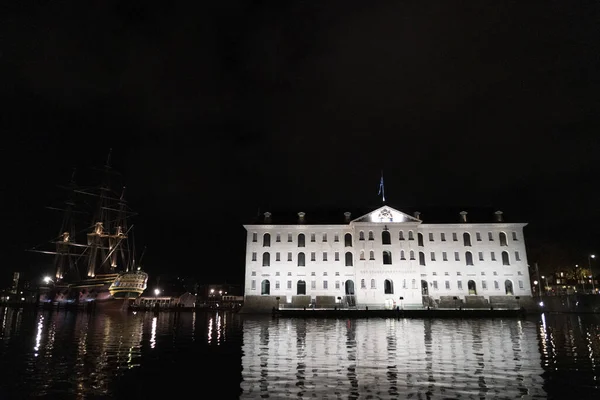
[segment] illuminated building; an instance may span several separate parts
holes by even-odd
[[[271,213],[267,212],[255,223],[243,226],[247,230],[244,309],[248,311],[266,311],[276,307],[360,308],[381,309],[436,307],[514,307],[532,297],[523,230],[525,223],[508,223],[503,221],[502,212],[495,212],[493,222],[481,223],[469,223],[466,212],[461,212],[457,223],[425,224],[417,211],[412,216],[388,206],[384,206],[353,219],[349,211],[340,216],[329,215],[339,223],[312,223],[309,215],[301,211],[293,221],[279,223]]]

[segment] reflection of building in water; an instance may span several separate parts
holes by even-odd
[[[274,306],[301,307],[313,306],[322,307],[417,308],[428,306],[454,307],[462,302],[465,307],[518,307],[531,298],[531,290],[523,231],[524,223],[508,223],[503,221],[501,212],[495,212],[495,222],[475,223],[467,220],[467,212],[461,212],[458,223],[423,223],[418,212],[412,216],[385,206],[353,219],[349,212],[337,220],[329,213],[322,220],[319,215],[301,212],[286,222],[285,215],[267,213],[255,223],[247,225],[245,295],[243,308],[247,311],[270,311]]]
[[[272,398],[291,397],[318,398],[342,396],[346,398],[379,397],[422,398],[429,396],[444,398],[496,396],[514,398],[524,395],[543,395],[539,350],[535,324],[512,320],[508,321],[486,320],[404,320],[387,319],[365,320],[326,320],[281,319],[277,320],[246,320],[244,324],[242,397],[255,398],[268,395]]]

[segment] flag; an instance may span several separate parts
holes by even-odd
[[[378,195],[382,195],[382,199],[385,203],[385,199],[384,186],[383,173],[382,173],[379,186],[379,190]]]

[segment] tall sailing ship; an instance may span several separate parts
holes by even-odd
[[[40,302],[46,304],[90,304],[103,308],[117,309],[125,308],[143,293],[147,286],[148,276],[141,268],[135,257],[136,253],[133,237],[133,225],[129,225],[130,218],[135,215],[129,207],[125,199],[125,189],[123,185],[118,193],[111,187],[121,175],[111,166],[111,156],[110,151],[106,163],[102,169],[103,180],[99,186],[85,187],[76,184],[74,173],[68,186],[62,188],[70,193],[64,207],[52,209],[63,212],[62,225],[57,236],[48,244],[53,247],[47,250],[44,246],[34,247],[31,251],[54,256],[54,278],[46,277],[47,286],[40,292]]]

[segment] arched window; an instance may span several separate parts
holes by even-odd
[[[389,231],[385,230],[382,233],[382,244],[385,245],[390,245],[391,243],[391,236]]]
[[[383,264],[392,264],[392,256],[391,252],[386,250],[387,251],[383,251]]]
[[[419,252],[419,263],[421,266],[425,266],[426,264],[425,257],[425,253],[423,252]]]
[[[305,235],[301,233],[298,236],[298,247],[305,247]]]
[[[359,239],[360,241],[364,241],[365,239],[364,235],[364,231],[360,231],[359,234]]]
[[[386,279],[384,283],[384,294],[393,294],[393,283],[391,280],[387,279]]]
[[[403,231],[400,231],[399,234],[399,240],[405,240],[404,236]]]
[[[505,291],[506,295],[514,295],[514,293],[512,281],[508,280],[506,280],[505,283]]]
[[[503,251],[502,254],[502,261],[503,265],[510,265],[509,259],[509,255],[507,251]]]
[[[415,260],[415,257],[413,249],[412,251],[411,249],[409,254],[410,256],[410,260]]]
[[[301,252],[299,253],[298,254],[298,266],[305,266],[305,253]]]
[[[421,280],[421,285],[422,295],[427,296],[428,294],[428,285],[427,281],[423,280]]]
[[[418,237],[418,246],[424,246],[423,241],[424,243],[423,238],[423,234],[419,232],[417,235]]]
[[[345,282],[345,294],[348,295],[354,295],[354,284],[352,280],[348,280],[346,281]]]
[[[406,251],[402,250],[400,252],[400,258],[401,260],[405,260],[406,259],[405,256],[405,252]]]
[[[297,283],[297,295],[306,295],[306,285],[305,281],[301,280],[300,279]]]
[[[361,289],[366,289],[366,284],[365,279],[361,279]]]
[[[374,252],[372,249],[370,252],[370,258],[368,259],[372,260],[375,260],[374,253]]]
[[[499,236],[500,240],[500,246],[507,246],[507,237],[505,232],[500,232]]]
[[[270,247],[271,239],[271,235],[269,233],[265,233],[263,236],[263,247]]]
[[[464,246],[471,246],[471,241],[470,234],[468,232],[464,232],[463,234],[463,238]]]
[[[473,264],[473,257],[471,252],[469,251],[468,251],[465,253],[465,257],[466,265],[468,265],[472,266]]]
[[[361,250],[360,253],[360,260],[365,260],[365,254],[364,250]]]
[[[353,256],[351,252],[346,252],[345,255],[345,266],[353,266]]]
[[[470,295],[476,295],[477,293],[476,284],[473,280],[469,280],[468,283],[468,291]]]
[[[269,280],[263,280],[261,284],[261,295],[269,295],[270,293],[270,284]]]
[[[413,231],[408,231],[408,240],[414,240],[414,236]]]
[[[346,233],[344,237],[345,239],[345,246],[348,247],[352,247],[352,235],[350,233]]]
[[[270,253],[266,252],[264,253],[263,254],[262,265],[265,266],[270,266]]]
[[[371,289],[376,289],[376,283],[375,279],[371,279]]]
[[[373,231],[369,231],[368,238],[368,240],[374,240],[374,238]]]

